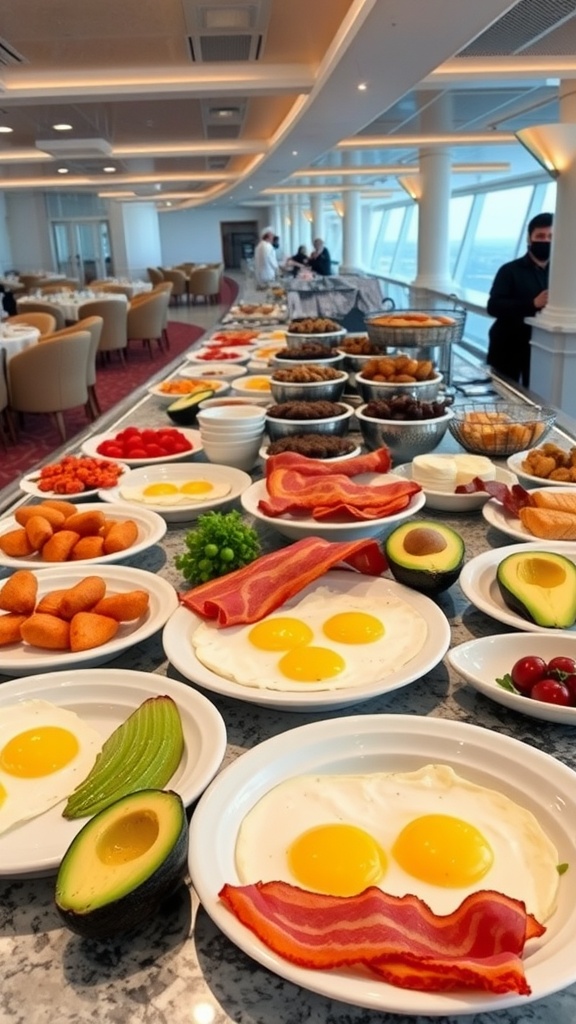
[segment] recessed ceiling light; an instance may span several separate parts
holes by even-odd
[[[367,83],[365,82],[360,82],[357,87],[359,91],[366,91],[367,89]]]
[[[116,167],[111,165],[103,167],[103,171],[106,173],[112,173],[116,171]]]
[[[65,174],[69,173],[69,169],[65,167],[60,167],[57,169],[57,173],[61,174]]]
[[[238,116],[240,112],[239,108],[235,107],[222,107],[218,108],[210,108],[210,114],[221,119],[226,119]]]
[[[293,150],[292,153],[293,156],[297,156],[298,155],[298,151],[297,150]]]
[[[0,133],[12,133],[14,129],[8,126],[0,126]]]
[[[65,123],[57,123],[52,126],[53,129],[57,131],[65,131],[72,130],[72,125]]]

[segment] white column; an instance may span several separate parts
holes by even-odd
[[[282,213],[279,198],[276,198],[270,212],[270,220],[271,226],[275,234],[279,236],[282,244],[283,244],[283,232]]]
[[[289,196],[286,194],[281,197],[282,211],[282,229],[279,233],[281,241],[282,250],[292,256],[292,234],[290,210],[289,200]]]
[[[289,257],[297,251],[299,244],[305,244],[304,241],[306,232],[304,219],[302,216],[300,198],[299,196],[292,196],[290,204],[291,230],[292,245],[290,251],[286,253]]]
[[[422,192],[419,203],[418,244],[417,275],[413,285],[418,287],[441,291],[452,291],[454,286],[449,269],[449,213],[451,166],[451,153],[448,148],[421,148],[419,156],[420,168],[420,181]]]
[[[343,237],[343,254],[341,272],[354,273],[361,269],[362,257],[361,234],[361,210],[360,187],[358,178],[350,178],[350,184],[358,184],[358,188],[342,193],[344,212],[342,225]],[[358,164],[359,153],[350,153],[346,162],[349,166]]]
[[[310,242],[316,238],[320,238],[324,239],[325,235],[324,214],[324,199],[323,194],[314,192],[310,197],[311,207],[313,219],[310,226],[311,230],[311,237]]]

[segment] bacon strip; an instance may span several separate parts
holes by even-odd
[[[466,898],[451,915],[436,916],[425,903],[414,895],[394,897],[373,886],[354,897],[335,897],[312,893],[283,882],[270,882],[244,886],[224,885],[219,896],[228,909],[263,942],[277,954],[297,965],[312,969],[329,969],[362,965],[392,984],[434,990],[468,987],[500,993],[510,991],[526,994],[530,992],[520,957],[527,939],[542,935],[545,930],[526,910],[523,903],[490,890],[481,891]]]
[[[502,504],[511,515],[517,518],[520,509],[524,507],[531,507],[535,505],[534,497],[519,484],[514,484],[511,488],[499,481],[484,481],[478,476],[467,484],[457,486],[455,490],[456,494],[465,493],[485,492]]]
[[[378,576],[388,567],[379,544],[374,539],[364,539],[348,542],[330,542],[319,538],[307,537],[289,546],[261,557],[249,565],[227,575],[208,582],[181,596],[181,603],[202,617],[215,620],[218,627],[255,622],[280,606],[287,600],[342,561],[363,574]]]

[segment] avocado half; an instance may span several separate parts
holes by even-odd
[[[213,389],[207,389],[205,390],[196,392],[190,395],[183,396],[172,403],[167,408],[167,414],[173,422],[181,426],[189,425],[195,422],[200,403],[216,395]]]
[[[496,576],[499,589],[504,601],[509,608],[528,620],[544,627],[568,628],[576,622],[576,567],[572,561],[562,555],[545,551],[539,552],[517,552],[508,556],[499,563]]]
[[[84,937],[102,939],[132,930],[154,915],[162,904],[185,876],[187,863],[188,827],[184,806],[179,795],[173,792],[149,789],[122,798],[90,819],[73,841],[63,857],[57,877],[55,896],[56,908],[67,927]]]
[[[462,537],[448,526],[432,521],[409,521],[394,529],[385,540],[384,548],[389,567],[395,579],[399,582],[426,593],[438,593],[448,589],[458,578],[465,558],[465,546]]]

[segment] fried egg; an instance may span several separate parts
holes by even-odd
[[[156,506],[172,506],[200,502],[223,497],[231,491],[231,485],[224,482],[216,482],[206,479],[197,478],[183,482],[161,481],[139,486],[124,486],[119,489],[121,497],[128,500]]]
[[[279,880],[313,891],[342,896],[355,895],[372,884],[393,895],[415,894],[425,901],[436,914],[450,914],[468,894],[489,888],[522,901],[541,923],[555,910],[559,881],[557,851],[532,813],[505,795],[466,780],[444,765],[427,765],[414,772],[355,775],[308,775],[287,779],[264,795],[242,820],[235,848],[236,867],[242,884]]]
[[[236,390],[258,391],[265,392],[270,392],[271,390],[270,378],[263,376],[254,376],[245,379],[236,386]]]
[[[253,624],[218,629],[211,623],[202,623],[191,636],[197,660],[217,674],[246,686],[285,691],[341,689],[375,682],[401,667],[419,652],[427,638],[427,624],[423,617],[404,601],[393,597],[377,598],[352,593],[341,594],[324,587],[319,587],[298,602],[284,607]]]
[[[89,773],[103,744],[103,737],[84,722],[73,712],[42,700],[30,700],[0,710],[0,834],[16,824],[41,814],[69,796],[76,787]]]

